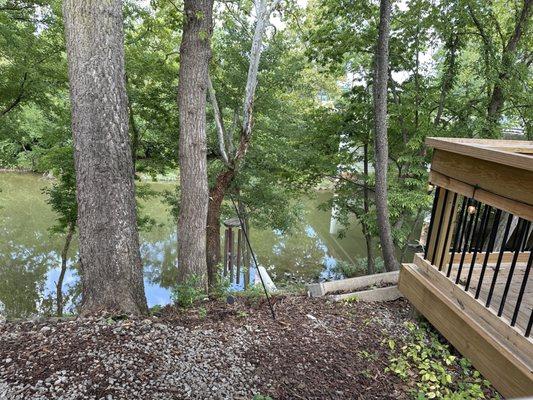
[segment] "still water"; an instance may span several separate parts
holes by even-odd
[[[60,270],[60,252],[63,245],[64,235],[50,233],[50,228],[54,225],[56,216],[47,203],[43,191],[51,182],[38,175],[22,173],[0,173],[0,301],[5,305],[5,313],[11,317],[23,317],[44,312],[55,292],[55,286]],[[275,282],[282,284],[289,281],[311,282],[327,275],[339,260],[353,263],[357,259],[366,255],[364,239],[359,226],[355,221],[342,239],[329,234],[330,213],[317,209],[318,205],[328,200],[331,194],[321,190],[309,198],[300,199],[305,211],[302,220],[287,234],[272,230],[262,230],[251,228],[251,241],[259,263],[268,269]],[[145,269],[145,288],[149,306],[168,304],[171,300],[171,288],[176,276],[176,228],[167,206],[158,196],[143,203],[143,213],[155,220],[156,224],[150,231],[141,231],[141,252]],[[64,281],[64,291],[74,288],[78,278],[74,268],[69,268]],[[156,182],[148,184],[156,191],[173,190],[175,183]],[[69,254],[69,267],[73,266],[76,259],[77,242],[74,238]]]

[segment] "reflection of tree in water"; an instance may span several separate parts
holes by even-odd
[[[144,265],[144,275],[146,280],[153,284],[159,285],[165,288],[173,286],[177,280],[176,253],[177,248],[176,243],[176,232],[170,232],[164,239],[153,241],[142,241],[140,247],[142,260]]]
[[[52,252],[46,253],[36,252],[35,249],[13,244],[9,242],[1,245],[0,252],[0,299],[5,307],[5,312],[7,317],[27,317],[40,311],[43,298],[42,294],[45,286],[47,273],[49,269],[57,260],[57,255]]]
[[[284,234],[280,232],[272,231],[263,231],[251,230],[252,241],[252,245],[257,254],[259,264],[268,269],[274,280],[283,281],[310,282],[318,279],[328,257],[327,248],[311,226],[307,226],[303,224],[299,224],[290,234]]]

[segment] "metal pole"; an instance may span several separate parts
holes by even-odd
[[[250,251],[260,279],[262,285],[264,290],[265,295],[267,299],[273,320],[277,320],[276,319],[275,313],[267,290],[262,276],[259,270],[258,265],[255,254],[251,246],[247,230],[246,231],[245,225],[238,208],[236,204],[232,195],[230,193],[230,198],[232,202],[236,212],[247,244]]]

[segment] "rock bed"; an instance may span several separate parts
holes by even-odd
[[[227,338],[227,332],[213,329],[190,329],[178,325],[156,322],[152,319],[136,321],[129,320],[114,322],[107,319],[80,319],[66,322],[6,324],[1,331],[0,379],[4,381],[4,390],[0,385],[0,398],[17,399],[46,399],[50,398],[67,399],[152,399],[187,398],[195,399],[250,398],[252,385],[254,381],[254,367],[243,357],[250,344],[246,329],[233,329],[231,338]]]

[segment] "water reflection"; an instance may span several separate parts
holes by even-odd
[[[49,229],[57,218],[46,202],[42,189],[51,183],[37,175],[16,173],[0,173],[0,301],[4,303],[8,317],[25,317],[44,312],[51,307],[60,268],[60,250],[63,245],[64,236],[50,233]],[[365,253],[363,237],[357,224],[341,240],[329,234],[329,212],[316,210],[317,205],[327,200],[331,194],[320,191],[312,200],[303,199],[306,211],[305,219],[288,234],[279,231],[251,229],[250,236],[259,263],[267,269],[276,283],[291,282],[308,282],[326,278],[338,260],[353,262],[359,257],[364,257]],[[175,264],[177,247],[176,242],[176,229],[165,204],[157,197],[143,203],[143,212],[155,220],[156,224],[151,230],[140,232],[141,254],[145,268],[145,289],[149,306],[168,304],[171,300],[171,287],[176,280],[177,272]],[[64,287],[67,297],[75,294],[78,276],[75,268],[77,241],[74,237],[69,254],[69,269],[65,277]],[[173,183],[151,183],[151,188],[157,191],[173,189]],[[234,285],[234,289],[243,288],[242,278],[239,285]],[[66,308],[72,308],[72,300]],[[251,280],[255,279],[252,269]]]

